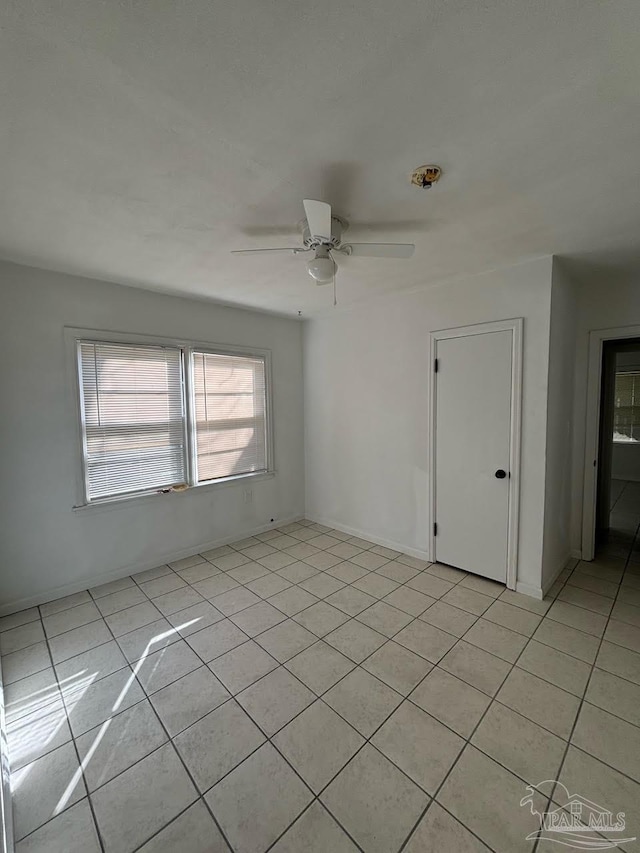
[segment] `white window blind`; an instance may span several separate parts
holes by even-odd
[[[623,442],[640,442],[640,373],[617,373],[615,379],[614,410],[614,431],[613,440]]]
[[[149,490],[185,482],[185,440],[182,384],[182,354],[179,348],[81,341],[78,345],[79,353],[85,451],[85,472],[87,495],[89,500]]]
[[[266,386],[264,358],[218,354],[196,351],[192,353],[193,365],[193,393],[195,405],[195,420],[197,481],[201,482],[267,470],[266,431]]]

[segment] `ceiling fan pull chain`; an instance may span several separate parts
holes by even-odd
[[[333,303],[334,307],[337,306],[336,280],[335,269],[335,268],[334,266],[333,281]]]

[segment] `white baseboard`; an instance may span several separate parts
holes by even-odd
[[[551,588],[556,582],[563,571],[568,568],[574,569],[575,565],[575,561],[580,558],[575,556],[575,552],[572,551],[561,563],[551,578],[544,583],[540,588],[527,583],[518,582],[516,585],[516,591],[533,597],[542,600],[547,594]]]
[[[576,557],[573,556],[573,551],[572,553],[563,560],[559,567],[551,578],[543,584],[542,591],[542,598],[546,595],[556,582],[564,570],[568,568],[574,568]]]
[[[544,597],[542,588],[525,582],[516,581],[516,592],[541,600]]]
[[[10,770],[8,748],[6,736],[4,705],[4,696],[1,661],[0,663],[0,772],[1,776],[0,783],[0,853],[14,853],[13,823],[10,784]]]
[[[343,525],[334,519],[312,513],[306,513],[306,519],[327,526],[348,534],[371,541],[379,545],[393,549],[432,563],[430,555],[426,550],[416,549],[399,542],[382,538],[365,530]],[[542,588],[527,583],[517,582],[516,587],[517,592],[542,600],[547,590],[543,592]],[[548,587],[550,587],[565,566],[565,561]]]
[[[432,562],[429,553],[425,550],[417,549],[396,541],[385,539],[373,534],[366,530],[346,526],[331,518],[316,515],[312,513],[307,513],[306,518],[310,521],[321,524],[347,534],[373,542],[378,545],[392,549],[428,562]]]
[[[300,513],[280,520],[276,522],[249,529],[241,529],[230,534],[165,555],[161,558],[134,563],[108,572],[86,576],[69,584],[48,589],[31,596],[7,603],[0,606],[0,616],[4,616],[106,583],[167,563],[177,560],[264,532],[281,527],[304,518]]]

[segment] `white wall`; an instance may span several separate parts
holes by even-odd
[[[304,509],[302,370],[302,327],[298,321],[4,263],[0,265],[0,341],[2,414],[0,421],[1,472],[0,487],[0,612],[5,612],[123,574],[130,568],[151,566],[193,551],[204,544],[241,535],[277,520],[300,516]],[[80,460],[74,408],[70,405],[72,383],[64,340],[64,326],[153,335],[268,349],[272,350],[275,477],[252,482],[253,503],[243,503],[243,483],[193,489],[185,493],[141,498],[105,507],[71,510],[76,498],[76,477]]]
[[[581,283],[577,290],[578,299],[575,373],[572,497],[572,516],[571,533],[572,549],[576,555],[582,551],[582,518],[585,454],[588,346],[589,332],[593,330],[629,327],[640,325],[640,290],[637,281],[608,279],[603,275],[600,279]]]
[[[554,257],[552,275],[551,314],[549,353],[545,503],[543,557],[543,589],[548,589],[567,562],[571,552],[571,489],[572,467],[574,370],[576,339],[576,289],[566,269],[558,259]]]
[[[543,537],[547,392],[552,260],[548,257],[437,287],[383,298],[361,307],[305,322],[304,349],[305,403],[306,515],[421,554],[427,551],[429,333],[434,330],[524,316],[524,365],[521,508],[518,582],[532,591],[540,589]]]

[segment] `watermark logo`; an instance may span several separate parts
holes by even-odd
[[[577,794],[570,794],[567,787],[557,781],[553,800],[559,804],[555,809],[543,812],[538,809],[539,802],[547,802],[548,794],[553,788],[554,784],[553,780],[546,780],[536,785],[527,785],[527,795],[520,800],[520,807],[529,806],[532,814],[538,817],[541,828],[529,834],[527,840],[545,840],[569,847],[586,850],[607,850],[634,841],[636,837],[621,837],[626,827],[624,811],[615,813]]]

